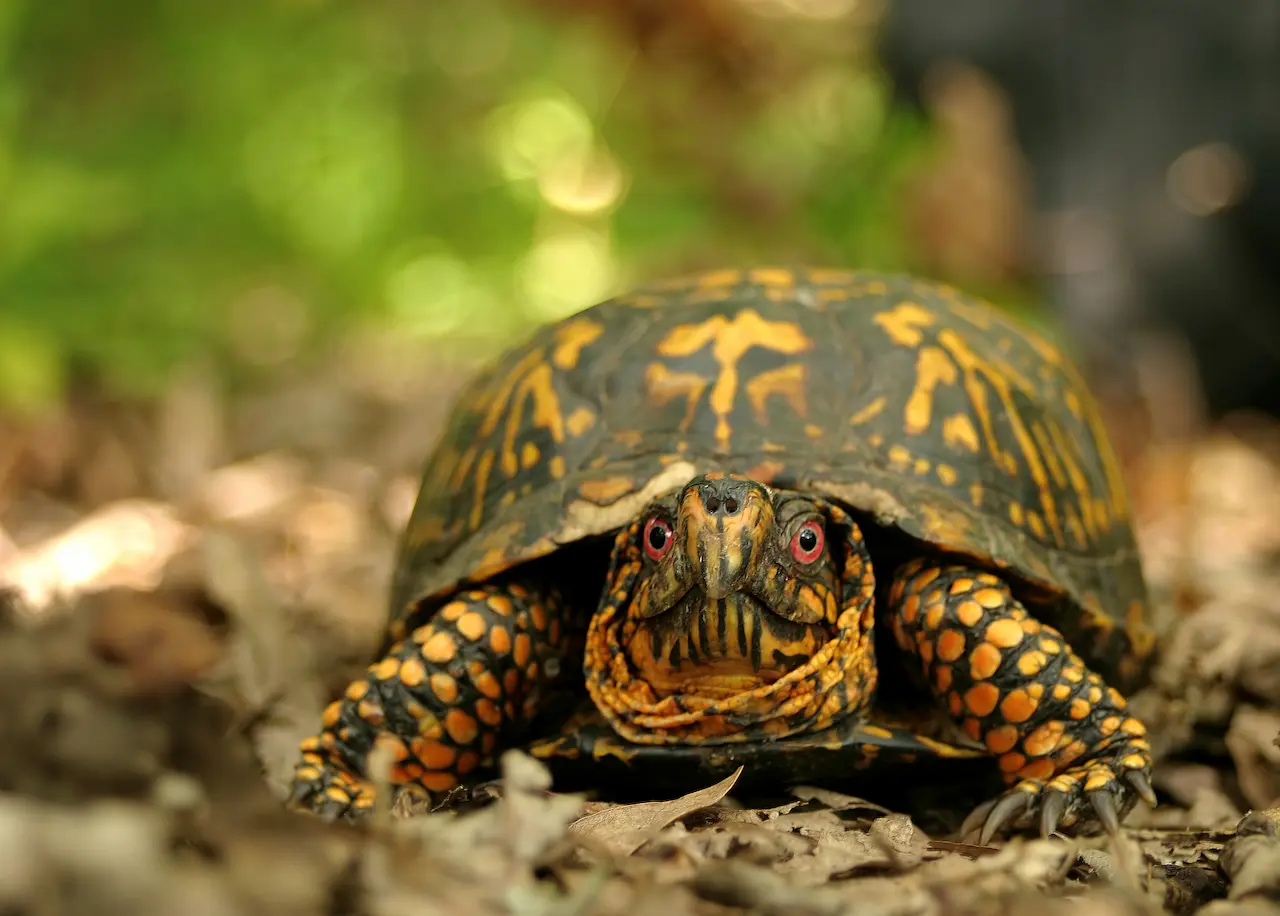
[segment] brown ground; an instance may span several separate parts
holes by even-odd
[[[1028,841],[976,848],[928,835],[907,816],[855,798],[803,787],[785,804],[754,810],[735,800],[727,783],[685,797],[643,805],[611,805],[549,793],[545,771],[523,754],[508,755],[491,801],[454,813],[404,819],[385,811],[368,830],[324,825],[279,808],[296,741],[315,724],[324,700],[369,660],[380,634],[392,541],[415,495],[416,464],[430,444],[451,388],[377,342],[361,346],[375,359],[244,398],[223,398],[199,372],[185,379],[154,409],[124,408],[81,396],[75,408],[48,422],[0,427],[0,580],[9,590],[0,617],[0,913],[307,913],[887,914],[1225,912],[1280,914],[1280,433],[1271,423],[1236,424],[1183,447],[1147,448],[1130,465],[1149,578],[1170,633],[1157,684],[1136,700],[1166,755],[1156,774],[1162,807],[1130,816],[1124,840]]]

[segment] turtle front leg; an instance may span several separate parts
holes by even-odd
[[[1150,777],[1152,762],[1144,724],[1128,714],[1126,700],[1085,665],[1057,630],[1032,618],[999,577],[973,567],[916,560],[897,570],[890,595],[892,628],[899,647],[918,658],[924,676],[940,704],[970,738],[983,743],[996,759],[1010,790],[975,809],[961,830],[966,836],[980,826],[983,845],[1002,827],[1029,828],[1037,811],[1044,836],[1094,817],[1111,833],[1139,797],[1154,806]]]
[[[290,796],[291,805],[329,819],[357,817],[372,808],[375,792],[366,777],[367,758],[377,743],[388,745],[392,754],[391,785],[436,801],[496,754],[535,713],[546,688],[566,666],[572,640],[565,605],[555,590],[530,585],[492,584],[461,592],[427,619],[412,620],[389,650],[324,711],[320,733],[303,741]]]

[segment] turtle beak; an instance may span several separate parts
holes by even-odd
[[[756,482],[718,476],[696,478],[684,489],[679,510],[683,546],[689,566],[708,599],[719,600],[741,589],[751,570],[765,531],[773,524],[773,510],[767,491]]]

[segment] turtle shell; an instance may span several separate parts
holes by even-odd
[[[1093,401],[1074,365],[1057,347],[991,306],[949,287],[905,276],[835,270],[723,270],[641,288],[542,329],[493,363],[464,389],[423,477],[420,493],[401,543],[392,595],[392,618],[463,583],[480,581],[567,544],[623,526],[651,499],[701,473],[721,469],[833,499],[932,547],[968,557],[1023,584],[1042,615],[1062,630],[1078,652],[1121,690],[1141,673],[1154,641],[1146,623],[1146,594],[1122,477]]]

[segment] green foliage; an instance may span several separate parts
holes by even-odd
[[[470,354],[486,353],[529,325],[572,312],[642,279],[677,269],[753,261],[812,261],[892,268],[908,266],[898,195],[927,148],[922,126],[887,107],[887,89],[869,60],[866,30],[845,22],[779,24],[742,9],[745,32],[778,37],[768,48],[778,79],[739,92],[709,91],[697,58],[644,62],[615,28],[540,11],[533,2],[474,0],[466,4],[341,4],[324,0],[206,3],[0,0],[0,318],[0,402],[34,407],[56,398],[71,373],[89,371],[124,391],[156,391],[185,360],[214,358],[227,369],[277,365],[361,324],[388,323]]]

